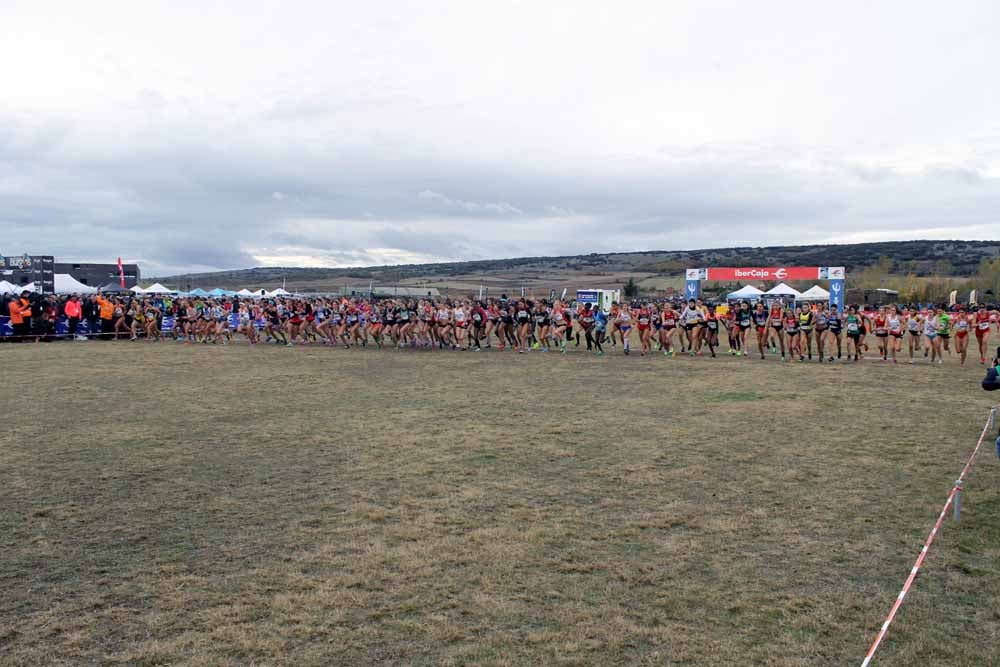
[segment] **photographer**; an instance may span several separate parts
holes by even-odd
[[[982,388],[988,391],[992,391],[1000,389],[1000,347],[997,347],[996,355],[992,360],[990,365],[987,369],[986,377],[982,380]]]

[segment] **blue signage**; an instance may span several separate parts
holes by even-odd
[[[686,286],[685,299],[697,299],[700,295],[700,280],[686,280]]]
[[[597,304],[599,301],[599,295],[598,291],[590,290],[584,291],[578,290],[576,293],[576,301],[583,303],[588,303]]]
[[[841,279],[830,281],[830,297],[829,302],[831,306],[836,305],[839,311],[842,313],[844,312],[844,304],[845,280]]]

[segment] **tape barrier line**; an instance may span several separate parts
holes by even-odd
[[[862,667],[868,667],[874,655],[877,651],[916,577],[952,503],[975,459],[989,430],[994,422],[996,410],[994,406],[991,411],[974,450],[968,460],[960,475],[953,486],[941,511],[916,560],[906,580],[877,636],[871,645],[862,663]]]

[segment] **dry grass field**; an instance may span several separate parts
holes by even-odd
[[[0,665],[771,665],[785,667],[859,664],[984,424],[991,398],[979,389],[978,367],[786,364],[735,359],[595,358],[573,350],[565,355],[185,346],[173,344],[85,343],[0,346],[5,376],[0,437]],[[989,443],[971,474],[963,519],[947,522],[874,665],[1000,665],[1000,467]]]

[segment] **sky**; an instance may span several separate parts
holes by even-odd
[[[0,0],[0,253],[54,254],[58,261],[139,261],[145,276],[261,266],[353,266],[619,251],[939,238],[1000,240],[1000,2],[654,2],[528,1],[313,2],[103,1],[94,3]]]

